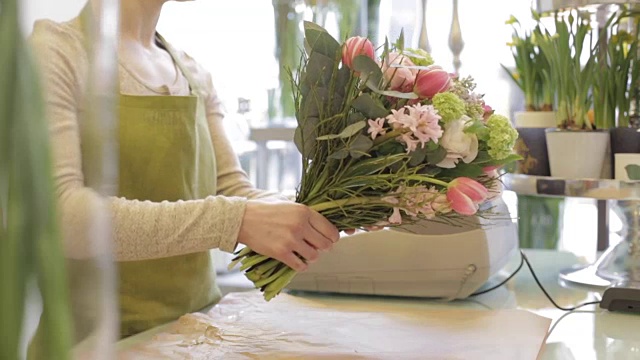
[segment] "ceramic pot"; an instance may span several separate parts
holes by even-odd
[[[546,133],[546,137],[551,176],[556,177],[574,179],[593,179],[610,178],[611,169],[610,164],[610,136],[608,131],[576,131],[556,129],[547,129]]]
[[[545,128],[516,128],[519,134],[515,147],[515,151],[524,158],[516,162],[516,167],[515,172],[521,174],[544,176],[550,176],[550,171],[546,139]]]
[[[516,128],[554,128],[557,126],[556,117],[556,112],[552,111],[524,111],[520,112],[516,112],[514,115],[514,124]]]

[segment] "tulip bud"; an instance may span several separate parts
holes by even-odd
[[[450,87],[452,82],[450,74],[445,71],[442,67],[436,65],[428,66],[428,69],[419,71],[415,80],[414,91],[420,98],[431,98],[438,93],[447,91]]]
[[[479,207],[479,204],[483,202],[487,199],[489,194],[487,188],[478,182],[472,179],[464,177],[459,177],[450,182],[447,192],[447,197],[453,210],[462,215],[472,215],[476,213]]]
[[[357,56],[361,55],[365,55],[373,59],[374,57],[374,49],[373,45],[370,40],[366,38],[357,36],[347,39],[342,48],[342,61],[344,65],[351,69],[353,61]]]

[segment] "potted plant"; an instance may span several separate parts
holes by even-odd
[[[619,168],[616,162],[628,163],[630,160],[640,162],[640,137],[638,119],[638,83],[640,71],[638,64],[638,32],[640,25],[636,22],[635,31],[630,32],[624,29],[627,25],[626,21],[638,16],[638,12],[624,10],[612,15],[609,19],[600,36],[609,39],[605,46],[598,47],[596,51],[596,58],[599,64],[598,71],[594,85],[594,109],[597,128],[611,128],[611,150],[615,169]]]
[[[592,87],[598,70],[593,47],[589,46],[593,41],[589,13],[578,10],[569,10],[566,15],[556,12],[554,18],[554,34],[544,27],[538,27],[534,32],[535,40],[550,63],[550,78],[555,87],[557,129],[547,129],[546,136],[551,176],[567,178],[603,178],[603,169],[611,169],[605,165],[605,161],[610,142],[609,132],[596,128],[596,124],[588,117],[593,101]]]
[[[534,30],[523,30],[520,22],[513,15],[506,23],[513,28],[512,41],[509,45],[514,59],[515,69],[511,70],[503,64],[502,66],[523,93],[525,102],[525,109],[514,113],[514,122],[519,135],[515,149],[523,159],[517,162],[516,172],[529,175],[550,176],[545,130],[556,126],[556,116],[553,110],[554,96],[553,84],[550,79],[550,63],[535,41],[534,34],[541,25],[541,15],[531,8],[532,19],[535,23]],[[560,232],[564,198],[546,198],[522,195],[517,195],[519,247],[524,248],[535,248],[556,249],[561,236]]]
[[[520,135],[515,149],[523,159],[517,162],[517,172],[525,174],[545,176],[550,175],[545,136],[545,128],[555,127],[556,123],[555,114],[553,110],[554,93],[553,84],[550,80],[550,64],[545,55],[534,41],[534,30],[525,30],[517,18],[512,15],[506,23],[512,27],[513,31],[512,40],[509,44],[515,65],[513,70],[502,64],[503,68],[522,92],[524,96],[525,107],[524,111],[516,111],[514,115],[514,124]],[[535,29],[540,27],[540,15],[532,8],[531,13],[536,25]]]

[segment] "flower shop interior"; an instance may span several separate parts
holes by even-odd
[[[640,359],[640,91],[640,1],[633,0],[0,0],[0,263],[0,359]]]

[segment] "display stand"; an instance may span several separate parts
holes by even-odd
[[[601,288],[606,288],[616,284],[627,283],[635,283],[640,281],[640,181],[632,181],[628,182],[604,179],[567,179],[550,177],[515,174],[505,174],[502,178],[505,188],[521,195],[560,197],[591,198],[606,206],[599,206],[597,211],[607,214],[610,207],[620,217],[623,226],[620,235],[622,239],[619,243],[608,247],[593,264],[583,267],[566,269],[560,272],[560,280],[570,284]]]

